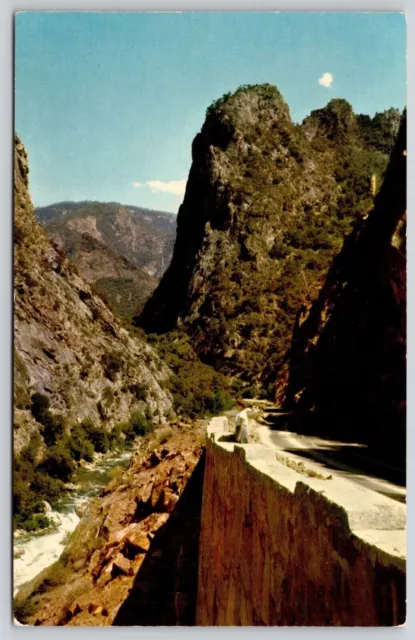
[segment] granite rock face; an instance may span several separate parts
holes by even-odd
[[[30,412],[31,396],[36,392],[48,396],[52,412],[63,415],[69,425],[88,417],[109,429],[116,423],[128,419],[133,409],[151,410],[158,422],[171,410],[171,398],[163,387],[170,373],[152,349],[144,342],[130,337],[99,297],[93,295],[89,286],[76,272],[61,251],[52,244],[36,220],[29,193],[27,153],[21,141],[15,136],[14,230],[15,249],[14,254],[14,356],[15,444],[17,453],[29,441],[31,433],[40,428]]]
[[[288,107],[278,90],[270,85],[256,85],[241,88],[217,101],[208,110],[202,130],[193,140],[192,155],[193,159],[184,200],[179,210],[176,241],[172,261],[156,290],[135,321],[147,331],[163,333],[179,327],[188,333],[201,359],[224,373],[238,376],[247,383],[273,387],[276,372],[286,366],[288,350],[296,313],[302,302],[316,297],[332,260],[354,223],[365,216],[373,204],[369,181],[374,174],[380,183],[387,161],[386,153],[367,140],[356,115],[346,101],[334,100],[324,109],[314,113],[300,126],[292,122]],[[344,133],[340,138],[332,138],[331,128],[322,126],[327,120]]]
[[[406,373],[406,117],[404,116],[383,184],[368,218],[347,238],[341,251],[333,262],[318,298],[312,305],[305,305],[299,310],[293,334],[288,382],[283,377],[279,379],[277,399],[298,413],[298,423],[325,426],[333,436],[352,438],[380,447],[392,457],[397,457],[405,467]]]

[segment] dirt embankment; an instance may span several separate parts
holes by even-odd
[[[72,535],[60,559],[21,589],[16,599],[15,613],[18,620],[30,625],[73,625],[77,626],[140,625],[191,625],[195,623],[198,547],[204,459],[203,455],[204,425],[186,425],[182,424],[167,431],[163,429],[153,441],[147,440],[133,457],[128,468],[111,482],[93,502]]]

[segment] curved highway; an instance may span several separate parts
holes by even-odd
[[[405,469],[374,459],[367,446],[355,443],[333,441],[315,436],[297,434],[284,428],[284,418],[287,414],[281,413],[274,409],[269,413],[265,410],[262,418],[255,421],[255,429],[262,443],[272,446],[279,452],[282,459],[287,459],[295,465],[301,463],[305,468],[325,476],[334,475],[343,477],[400,502],[406,502]],[[268,419],[272,416],[271,425]]]

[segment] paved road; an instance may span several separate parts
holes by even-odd
[[[257,423],[257,432],[262,442],[270,445],[281,451],[281,455],[292,459],[297,462],[301,462],[310,468],[325,476],[330,475],[340,476],[401,502],[406,502],[405,470],[390,464],[373,459],[369,449],[364,445],[328,440],[314,436],[296,434],[283,428],[283,420],[284,414],[278,414],[281,418],[281,426],[279,430],[275,412],[272,429],[262,420]]]

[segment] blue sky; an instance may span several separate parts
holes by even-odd
[[[17,14],[16,21],[15,129],[29,151],[31,195],[37,206],[64,200],[96,199],[177,212],[190,166],[192,140],[203,124],[206,109],[213,100],[243,84],[268,82],[278,86],[289,106],[293,120],[300,121],[314,109],[323,106],[335,96],[347,99],[357,113],[374,114],[392,106],[402,109],[406,101],[405,53],[406,49],[405,19],[401,14],[209,13],[51,13],[29,12]]]

